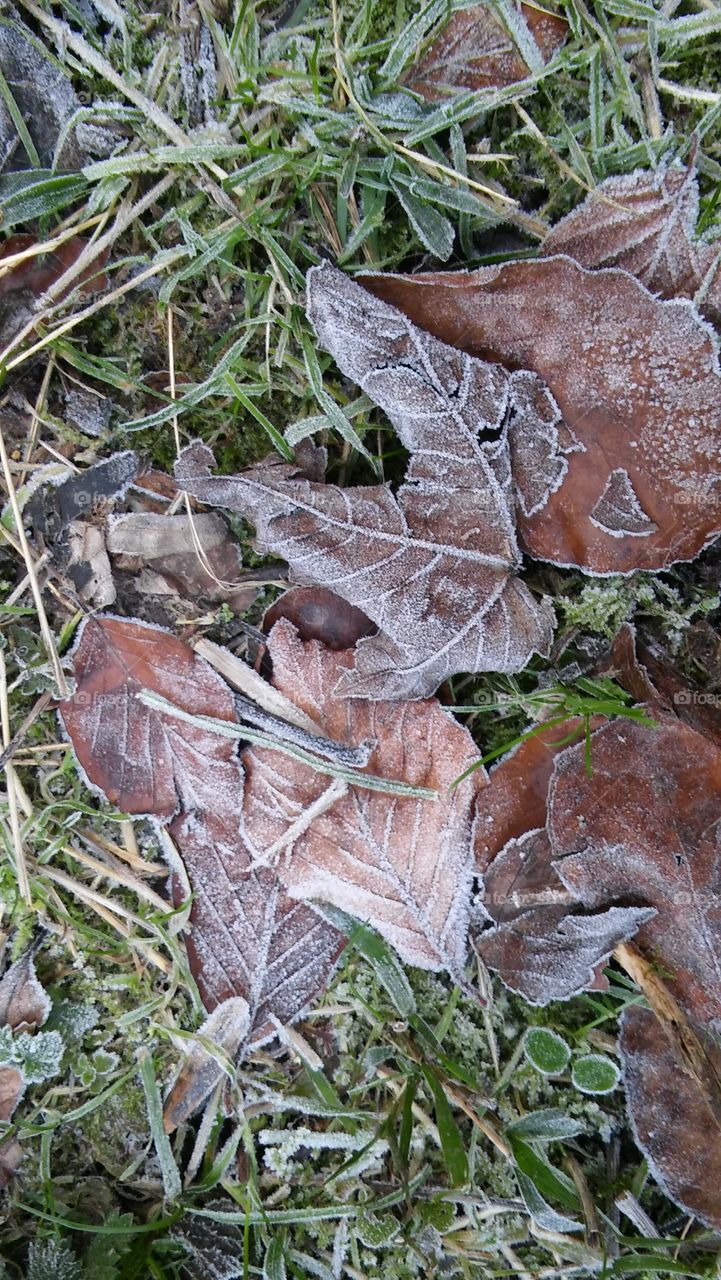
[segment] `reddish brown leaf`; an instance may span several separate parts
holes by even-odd
[[[58,281],[67,269],[75,263],[89,243],[84,237],[74,236],[67,240],[51,253],[31,256],[11,267],[0,275],[0,297],[19,290],[25,291],[37,298]],[[107,279],[102,269],[107,261],[108,254],[106,250],[76,279],[70,287],[80,286],[82,292],[106,287]],[[16,234],[9,237],[0,247],[0,268],[4,260],[35,248],[36,242],[32,236],[25,234]]]
[[[363,611],[349,604],[339,596],[322,587],[297,587],[285,592],[266,612],[263,619],[263,627],[268,632],[280,618],[287,618],[294,625],[302,640],[318,639],[331,650],[352,649],[359,640],[377,632],[377,627]]]
[[[166,1132],[172,1132],[201,1106],[224,1075],[224,1070],[221,1064],[223,1057],[231,1063],[246,1042],[250,1028],[249,1006],[242,997],[230,997],[217,1006],[197,1031],[197,1040],[191,1042],[179,1072],[164,1105],[164,1125]],[[208,1041],[220,1051],[216,1058],[202,1043],[202,1039]]]
[[[721,880],[720,875],[721,749],[681,721],[659,713],[656,728],[620,719],[599,729],[592,738],[592,777],[586,774],[583,746],[569,748],[557,758],[549,795],[548,826],[556,870],[565,886],[588,908],[595,909],[615,903],[648,904],[657,914],[640,928],[636,942],[671,975],[667,985],[689,1016],[703,1023],[721,1020]]]
[[[382,699],[427,696],[449,675],[460,670],[519,670],[534,651],[547,651],[553,623],[549,601],[537,602],[513,572],[520,565],[510,484],[510,449],[505,425],[513,383],[503,369],[464,356],[413,328],[399,312],[374,300],[340,272],[327,265],[309,273],[308,308],[321,342],[341,366],[388,414],[411,455],[406,481],[395,496],[387,485],[347,489],[301,480],[292,466],[263,463],[236,477],[209,477],[209,450],[195,446],[184,453],[176,473],[182,484],[199,499],[240,512],[256,523],[258,548],[285,556],[296,580],[326,586],[363,611],[379,626],[379,634],[359,641],[353,672],[344,672],[343,689],[346,695]],[[538,430],[553,431],[554,409],[543,388],[524,385],[524,415],[543,419]]]
[[[664,1191],[685,1210],[713,1228],[721,1230],[721,1127],[715,1110],[694,1078],[687,1070],[679,1050],[652,1012],[639,1006],[625,1009],[621,1022],[620,1047],[623,1061],[627,1103],[636,1141],[649,1163],[652,1173]],[[721,1078],[721,1055],[717,1041],[699,1026],[696,1031],[717,1074]]]
[[[343,943],[342,935],[321,919],[313,909],[290,900],[271,871],[254,870],[239,831],[242,777],[236,742],[145,705],[140,699],[145,691],[156,692],[190,714],[236,722],[234,694],[207,662],[167,632],[135,622],[108,617],[85,622],[74,652],[75,695],[60,705],[60,716],[89,782],[125,811],[149,814],[166,825],[181,855],[194,893],[188,949],[201,993],[209,1011],[231,996],[243,996],[250,1005],[253,1041],[270,1037],[274,1032],[273,1016],[286,1023],[296,1016],[326,984]]]
[[[405,79],[406,86],[430,101],[442,99],[456,91],[502,88],[528,77],[529,68],[513,39],[513,33],[507,32],[488,5],[482,3],[453,13],[443,30]],[[529,4],[521,4],[518,25],[525,23],[529,38],[534,41],[544,62],[549,60],[563,43],[567,33],[567,24],[561,17]]]
[[[376,742],[367,768],[378,776],[436,789],[437,801],[398,796],[351,786],[322,811],[329,781],[304,765],[285,758],[280,768],[277,754],[252,747],[243,754],[247,776],[243,818],[245,835],[257,859],[277,861],[278,873],[292,895],[305,900],[329,903],[372,924],[410,964],[432,969],[446,967],[458,978],[465,958],[472,865],[472,812],[476,794],[486,781],[481,769],[453,790],[449,786],[478,754],[471,738],[434,700],[403,704],[340,698],[334,692],[340,676],[352,663],[352,653],[332,653],[316,641],[303,643],[287,619],[276,623],[269,640],[275,684],[337,741],[355,745],[369,738]]]
[[[637,281],[621,270],[587,271],[567,257],[552,257],[537,261],[516,261],[470,273],[435,273],[412,276],[361,276],[368,291],[401,309],[415,325],[473,355],[539,374],[551,391],[570,436],[562,449],[563,430],[557,425],[557,441],[545,450],[550,463],[560,450],[564,455],[565,473],[557,487],[549,486],[545,502],[530,509],[518,502],[518,526],[523,544],[534,557],[599,573],[626,572],[636,568],[655,569],[694,556],[721,531],[721,382],[715,337],[687,301],[658,301]],[[529,437],[528,426],[515,436],[517,451]],[[522,462],[514,451],[513,466],[517,487]],[[541,430],[535,429],[536,460]]]
[[[0,1145],[0,1190],[4,1189],[15,1175],[20,1165],[23,1153],[20,1144],[14,1137]]]
[[[601,968],[619,942],[627,940],[653,913],[650,909],[614,907],[594,914],[580,912],[578,899],[564,887],[554,869],[547,833],[542,829],[511,840],[491,864],[484,878],[482,906],[493,926],[473,937],[474,948],[488,967],[498,972],[504,983],[532,1003],[543,1006],[553,1000],[567,999],[583,990],[604,990],[608,985]]]
[[[0,1070],[0,1121],[5,1122],[10,1120],[24,1092],[25,1082],[21,1071],[13,1066],[3,1066]]]
[[[552,229],[542,245],[545,255],[566,254],[587,268],[618,266],[624,268],[662,298],[684,297],[692,299],[698,294],[699,309],[711,319],[718,320],[721,310],[721,281],[718,270],[721,253],[721,243],[708,243],[695,238],[699,204],[698,184],[695,169],[676,164],[654,171],[639,170],[627,175],[610,177],[599,184],[596,190]]]
[[[569,736],[583,732],[583,721],[578,717],[553,726],[541,727],[499,761],[490,773],[489,784],[482,795],[482,809],[479,813],[476,828],[476,860],[479,871],[483,873],[511,839],[518,838],[535,828],[545,826],[548,789],[559,744],[568,745]]]
[[[51,1008],[51,1001],[37,977],[31,951],[27,951],[21,958],[9,967],[0,980],[0,1026],[8,1026],[14,1031],[35,1031],[45,1023]]]

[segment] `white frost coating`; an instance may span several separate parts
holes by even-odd
[[[515,672],[524,666],[533,652],[548,652],[554,621],[549,600],[538,602],[514,574],[520,563],[511,490],[507,421],[514,382],[502,368],[473,358],[415,328],[397,309],[379,301],[333,267],[314,268],[308,275],[308,313],[322,343],[340,365],[387,413],[411,456],[406,479],[396,498],[386,485],[346,489],[302,480],[291,466],[260,464],[237,477],[209,478],[209,452],[193,446],[183,456],[175,473],[183,486],[201,500],[237,510],[256,523],[258,548],[287,558],[295,581],[323,585],[365,611],[379,627],[380,634],[359,642],[355,668],[344,675],[344,696],[405,699],[425,697],[454,672],[488,670]]]
[[[613,537],[645,537],[656,531],[658,527],[650,518],[642,507],[627,471],[621,467],[610,473],[602,494],[593,508],[589,518],[593,524]]]

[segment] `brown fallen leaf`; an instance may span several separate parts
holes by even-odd
[[[230,997],[217,1006],[197,1031],[164,1104],[164,1125],[166,1132],[172,1132],[199,1108],[225,1074],[224,1059],[232,1063],[246,1042],[250,1028],[250,1012],[248,1004],[242,997]],[[217,1057],[211,1050],[211,1046],[218,1050]]]
[[[636,941],[641,951],[657,960],[668,975],[666,985],[690,1017],[704,1025],[721,1021],[721,880],[720,876],[721,748],[678,719],[656,712],[656,726],[617,720],[595,731],[591,743],[592,777],[586,774],[583,747],[570,747],[557,758],[549,794],[548,828],[554,864],[562,883],[590,910],[624,902],[655,907],[655,915],[640,928]]]
[[[537,602],[514,572],[520,566],[510,485],[510,455],[506,425],[512,382],[502,368],[473,360],[423,334],[392,308],[376,302],[338,270],[326,265],[308,276],[308,311],[323,346],[330,350],[342,368],[388,413],[411,456],[405,483],[395,496],[387,485],[346,489],[302,480],[291,466],[266,461],[235,477],[210,477],[211,453],[199,444],[184,452],[175,471],[180,483],[198,499],[239,512],[256,523],[258,549],[285,556],[296,581],[329,587],[376,622],[380,632],[358,642],[354,668],[343,673],[342,688],[348,697],[417,698],[431,694],[446,677],[458,671],[519,671],[534,651],[547,652],[554,619],[548,600]],[[528,413],[536,398],[525,396]]]
[[[549,486],[544,505],[517,506],[519,536],[524,549],[537,558],[602,574],[663,567],[696,556],[721,530],[721,379],[715,338],[688,301],[660,301],[623,270],[588,271],[565,256],[532,261],[515,261],[469,273],[432,273],[413,276],[367,275],[358,278],[372,294],[400,308],[415,325],[473,355],[516,369],[532,370],[547,384],[573,442],[564,450],[565,473],[557,487]],[[550,462],[558,453],[563,431],[557,427],[558,442],[544,449]],[[545,454],[536,429],[537,453]]]
[[[619,943],[631,937],[654,913],[651,908],[615,907],[595,913],[582,912],[577,896],[564,887],[554,868],[547,831],[543,828],[511,840],[492,861],[484,877],[481,905],[492,926],[472,937],[474,949],[489,968],[496,970],[506,986],[524,996],[531,1004],[544,1005],[554,1000],[565,1000],[584,990],[607,990],[608,983],[601,969]]]
[[[709,319],[717,321],[721,316],[721,280],[719,273],[721,242],[709,243],[695,236],[700,201],[695,167],[676,163],[653,170],[637,170],[630,174],[607,178],[575,209],[556,224],[544,240],[542,248],[545,255],[566,254],[587,268],[617,266],[627,270],[661,298],[697,298],[699,308]]]
[[[291,1022],[326,985],[345,939],[310,907],[290,899],[271,869],[255,869],[239,830],[243,781],[236,741],[177,718],[140,700],[149,692],[158,694],[189,714],[238,723],[234,694],[208,663],[167,632],[133,621],[107,617],[87,619],[80,631],[72,659],[77,692],[59,706],[60,718],[89,784],[126,812],[148,814],[167,827],[183,862],[194,893],[188,951],[202,998],[210,1012],[228,998],[243,997],[250,1007],[251,1039],[254,1043],[274,1035],[274,1019]],[[174,893],[179,900],[181,876],[175,875]]]
[[[24,1032],[38,1030],[45,1022],[51,1010],[51,1001],[38,979],[33,960],[33,952],[31,948],[6,970],[0,982],[0,1026],[9,1026],[13,1031]]]
[[[486,3],[481,3],[453,12],[446,25],[418,62],[404,78],[405,85],[430,101],[442,100],[454,92],[501,88],[527,78],[530,70],[514,37],[520,33],[521,41],[536,45],[538,61],[547,62],[564,42],[568,29],[567,23],[559,16],[530,4],[522,4],[516,16],[519,31],[507,31]]]
[[[621,1021],[620,1045],[628,1110],[637,1144],[649,1163],[652,1174],[666,1193],[685,1210],[712,1228],[721,1229],[721,1127],[718,1116],[694,1077],[689,1073],[676,1045],[650,1010],[633,1005],[624,1011]],[[716,1038],[697,1025],[695,1029],[717,1074],[721,1078],[721,1056]]]
[[[482,809],[479,813],[476,828],[475,851],[478,870],[482,875],[511,839],[517,839],[534,829],[545,826],[547,811],[547,796],[556,753],[568,745],[570,738],[583,732],[583,720],[579,716],[551,726],[538,726],[534,732],[506,755],[490,770],[488,787],[484,790]]]
[[[280,768],[277,754],[252,746],[242,755],[246,774],[242,829],[256,859],[275,862],[278,874],[292,896],[335,906],[369,923],[388,939],[406,962],[427,969],[446,968],[461,982],[465,955],[473,867],[472,824],[474,800],[486,781],[480,769],[451,791],[451,784],[478,755],[468,731],[457,725],[435,700],[402,704],[337,697],[338,678],[353,662],[352,652],[332,652],[316,641],[303,642],[290,622],[281,619],[268,637],[275,685],[338,741],[354,745],[369,739],[375,743],[368,765],[369,772],[438,791],[437,801],[398,796],[351,786],[329,807],[318,812],[329,782],[303,764],[284,759]]]

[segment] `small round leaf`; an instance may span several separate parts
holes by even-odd
[[[617,1087],[620,1077],[620,1071],[616,1064],[608,1057],[598,1054],[589,1054],[576,1059],[572,1068],[572,1081],[576,1088],[585,1093],[594,1094],[605,1094],[611,1092]]]
[[[563,1072],[568,1065],[571,1055],[570,1049],[564,1039],[555,1032],[547,1028],[535,1027],[528,1030],[525,1037],[524,1046],[525,1055],[530,1063],[540,1072],[545,1075],[557,1075]]]

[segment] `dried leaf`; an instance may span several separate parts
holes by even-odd
[[[542,829],[511,840],[491,864],[485,877],[482,905],[493,925],[473,938],[474,948],[488,967],[497,971],[505,984],[533,1004],[544,1005],[553,1000],[567,999],[583,990],[605,990],[608,985],[601,968],[617,945],[634,934],[641,924],[655,914],[649,909],[614,907],[596,914],[580,913],[578,899],[564,887],[553,868],[547,832]]]
[[[481,769],[451,792],[450,785],[478,754],[471,738],[434,700],[403,704],[339,698],[334,691],[342,673],[351,666],[352,652],[333,653],[316,641],[303,642],[287,619],[274,626],[269,641],[275,685],[320,724],[329,737],[354,745],[368,739],[376,742],[367,767],[376,774],[438,789],[438,801],[398,797],[350,786],[330,807],[321,808],[328,782],[304,766],[285,759],[280,770],[277,755],[253,747],[243,757],[247,776],[242,824],[250,849],[265,862],[276,849],[278,874],[294,897],[332,905],[370,923],[394,946],[403,960],[423,968],[448,968],[457,979],[463,973],[472,871],[472,813],[475,796],[486,780]]]
[[[10,1120],[24,1092],[25,1082],[21,1071],[13,1066],[2,1066],[0,1070],[0,1122],[5,1122]],[[0,1186],[4,1185],[0,1181]]]
[[[36,1030],[42,1026],[48,1017],[51,1007],[51,1001],[38,979],[35,969],[32,950],[27,950],[21,958],[9,967],[0,980],[0,1026],[8,1026],[14,1031],[24,1032]]]
[[[71,582],[78,597],[93,608],[102,609],[110,607],[116,601],[116,588],[113,579],[111,563],[107,553],[105,536],[102,527],[83,521],[73,521],[67,528],[61,546],[54,548],[53,559],[57,567],[61,567],[64,577]]]
[[[534,829],[545,825],[547,813],[547,797],[555,756],[562,747],[557,744],[568,745],[569,736],[583,732],[583,721],[579,718],[571,718],[558,725],[541,727],[501,759],[490,772],[489,784],[484,793],[476,827],[476,860],[478,869],[482,874],[511,839],[517,838]]]
[[[272,870],[254,869],[239,830],[243,778],[235,742],[201,727],[189,725],[141,702],[141,694],[152,690],[193,715],[237,722],[234,694],[206,661],[165,631],[136,622],[107,617],[84,622],[72,657],[77,692],[60,706],[60,717],[88,781],[126,812],[149,814],[165,825],[181,856],[194,893],[188,951],[203,1000],[210,1012],[223,1001],[241,995],[250,1005],[253,1042],[274,1035],[273,1019],[290,1022],[327,983],[345,939],[310,907],[290,900]],[[182,900],[181,879],[176,875],[174,885],[176,901]]]
[[[627,572],[636,568],[657,569],[679,560],[690,560],[721,531],[721,382],[715,336],[687,301],[659,301],[623,270],[587,271],[565,256],[533,261],[515,261],[469,273],[434,273],[411,276],[372,275],[359,278],[371,293],[402,309],[413,324],[475,356],[534,372],[545,381],[563,417],[556,444],[544,448],[550,465],[567,429],[572,433],[563,450],[566,472],[557,488],[550,484],[544,505],[517,504],[519,537],[530,555],[562,565],[574,565],[595,573]],[[540,427],[530,431],[536,457],[545,454]]]
[[[306,482],[288,465],[262,463],[237,477],[211,478],[208,472],[209,450],[197,445],[183,453],[175,475],[198,499],[235,510],[256,522],[258,549],[285,556],[296,580],[327,586],[364,611],[381,630],[357,644],[355,668],[344,673],[342,688],[347,697],[416,698],[431,694],[448,675],[461,671],[522,669],[533,651],[547,652],[552,632],[552,611],[548,601],[537,602],[513,573],[519,564],[510,486],[510,451],[505,424],[513,382],[501,368],[473,360],[415,330],[398,311],[375,301],[340,272],[326,265],[309,273],[308,308],[321,342],[341,366],[388,414],[411,455],[406,481],[395,497],[387,485],[346,489]]]
[[[192,1042],[178,1075],[164,1104],[163,1118],[165,1131],[172,1132],[203,1104],[225,1073],[222,1063],[223,1057],[233,1061],[246,1042],[250,1028],[250,1013],[247,1001],[240,997],[232,997],[220,1003],[196,1032],[197,1039]],[[203,1045],[202,1040],[208,1041],[221,1051],[216,1057]]]
[[[195,608],[202,599],[214,604],[224,600],[239,613],[248,608],[257,595],[257,586],[243,584],[239,579],[243,571],[239,544],[220,517],[211,513],[190,517],[185,514],[169,515],[144,512],[131,512],[108,517],[107,546],[115,568],[132,574],[134,588],[141,595],[177,596],[193,603]]]
[[[266,612],[263,619],[263,627],[268,632],[280,618],[287,618],[294,625],[302,640],[318,639],[327,647],[336,650],[351,649],[362,638],[376,633],[377,628],[363,611],[349,604],[339,596],[322,587],[297,587],[285,592]]]
[[[487,4],[482,3],[454,12],[440,34],[405,79],[405,85],[430,101],[441,100],[454,92],[505,87],[527,77],[530,70],[511,34],[506,30]],[[536,44],[541,60],[548,61],[563,43],[568,30],[566,22],[556,15],[528,4],[521,4],[518,21],[526,25],[528,38]]]
[[[654,171],[637,170],[630,174],[607,178],[575,209],[554,226],[542,244],[545,255],[566,254],[587,268],[622,266],[661,298],[698,298],[700,309],[709,319],[718,320],[721,314],[721,282],[718,271],[721,254],[721,243],[708,243],[695,237],[700,199],[695,168],[674,164]]]
[[[721,916],[721,826],[721,749],[681,721],[658,713],[656,727],[620,720],[600,728],[592,737],[593,776],[586,774],[583,747],[570,747],[557,758],[549,795],[548,827],[555,867],[562,882],[587,908],[596,909],[616,902],[653,906],[657,913],[640,928],[636,942],[671,974],[666,984],[690,1017],[704,1024],[721,1020],[721,974],[719,936]]]
[[[718,1231],[721,1227],[721,1125],[717,1114],[697,1082],[687,1070],[675,1044],[651,1011],[639,1006],[625,1009],[621,1022],[620,1050],[622,1055],[627,1103],[636,1141],[649,1163],[652,1173],[664,1191],[686,1211]],[[699,1026],[696,1031],[717,1074],[721,1078],[721,1056],[717,1041]]]
[[[117,453],[81,472],[55,478],[39,487],[30,497],[24,508],[24,519],[31,526],[35,535],[41,534],[50,542],[54,542],[71,523],[89,515],[104,503],[122,497],[137,475],[138,467],[137,455],[131,450]]]

